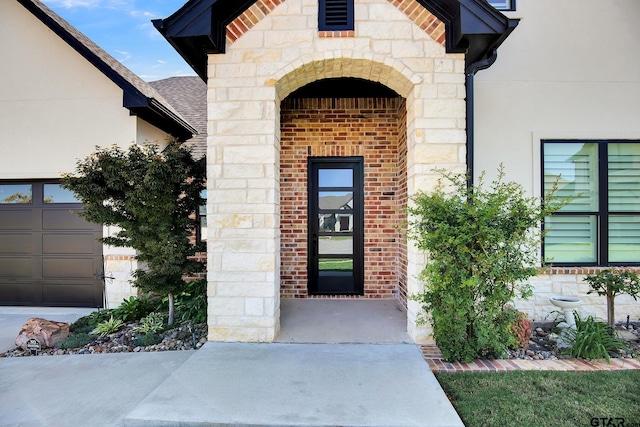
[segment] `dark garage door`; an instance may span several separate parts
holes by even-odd
[[[72,193],[62,189],[55,182],[11,182],[1,181],[0,186],[0,305],[67,306],[101,307],[103,287],[101,278],[102,264],[102,245],[96,240],[102,236],[102,226],[87,222],[76,214],[82,207],[73,197]]]

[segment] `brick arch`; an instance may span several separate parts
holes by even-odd
[[[327,78],[339,78],[343,77],[360,78],[380,83],[392,89],[406,99],[415,85],[421,82],[422,78],[413,73],[399,61],[380,55],[367,54],[365,57],[357,52],[346,52],[342,51],[325,54],[320,57],[307,56],[299,59],[294,63],[287,66],[267,81],[267,85],[276,87],[277,98],[281,101],[294,91],[312,82]]]

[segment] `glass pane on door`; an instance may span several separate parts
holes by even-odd
[[[337,169],[334,168],[330,169],[318,169],[318,187],[353,187],[354,178],[353,174],[353,170],[349,169]]]
[[[353,248],[354,240],[352,236],[337,236],[320,236],[318,243],[318,251],[320,255],[353,255]]]

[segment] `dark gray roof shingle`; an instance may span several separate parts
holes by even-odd
[[[184,117],[194,126],[199,133],[185,143],[192,148],[193,156],[200,157],[206,155],[207,139],[207,86],[199,76],[184,76],[180,77],[173,77],[148,83],[158,92]]]

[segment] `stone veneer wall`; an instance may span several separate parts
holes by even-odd
[[[464,54],[446,54],[442,42],[441,23],[414,1],[391,2],[386,0],[361,0],[356,2],[355,30],[348,34],[320,34],[317,29],[318,1],[286,0],[264,13],[247,31],[228,41],[225,54],[210,55],[208,65],[208,198],[207,202],[208,230],[208,313],[209,339],[215,341],[272,341],[278,333],[279,326],[281,246],[280,165],[281,148],[280,103],[293,91],[316,80],[338,77],[356,77],[378,82],[389,87],[406,100],[406,192],[409,196],[419,190],[430,191],[439,177],[433,170],[441,167],[454,172],[465,172],[465,94]],[[420,287],[417,278],[426,258],[410,244],[406,248],[407,269],[405,293],[417,292]],[[428,329],[415,325],[419,306],[409,300],[407,329],[413,339],[419,342],[428,340]]]
[[[534,296],[526,301],[520,300],[516,302],[516,308],[529,314],[530,319],[537,321],[552,321],[555,317],[554,311],[560,310],[549,302],[549,297],[557,295],[579,297],[584,304],[576,310],[583,316],[591,315],[606,320],[607,318],[606,298],[593,294],[587,295],[590,286],[583,280],[586,274],[595,274],[604,268],[596,267],[554,267],[546,270],[542,270],[541,274],[528,280],[534,289]],[[631,320],[640,320],[640,302],[627,295],[619,295],[615,301],[616,320],[621,321],[625,320],[628,314]],[[640,269],[633,267],[632,270],[640,274]]]
[[[281,105],[280,200],[281,206],[281,298],[307,298],[307,201],[307,157],[346,156],[362,156],[364,160],[365,225],[364,230],[365,298],[395,298],[403,294],[398,287],[406,276],[406,244],[400,231],[406,205],[406,124],[405,101],[399,98],[329,99],[285,99]]]

